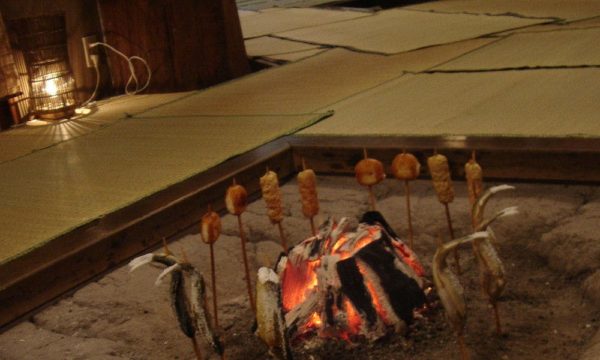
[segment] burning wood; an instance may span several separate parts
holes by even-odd
[[[271,304],[277,303],[281,296],[281,309],[285,317],[284,325],[292,343],[305,339],[336,338],[352,341],[361,338],[375,340],[392,331],[404,333],[413,320],[413,312],[425,305],[425,295],[423,291],[423,269],[414,253],[397,236],[378,212],[367,212],[353,233],[346,229],[347,220],[343,219],[338,223],[330,219],[322,225],[317,235],[307,239],[290,250],[289,254],[280,258],[273,272],[269,273],[270,282],[279,284],[279,292],[273,293],[272,288],[258,287],[257,299]],[[264,268],[259,271],[259,277],[265,278],[268,270]],[[272,317],[277,312],[270,311]]]

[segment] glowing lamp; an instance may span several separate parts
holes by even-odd
[[[30,112],[37,119],[61,119],[70,117],[74,114],[77,103],[75,96],[75,84],[69,63],[65,19],[63,15],[54,15],[19,19],[12,22],[12,27],[17,37],[18,45],[22,50],[26,65],[29,78],[30,94]]]

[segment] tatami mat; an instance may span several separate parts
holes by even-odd
[[[369,52],[391,54],[473,38],[497,32],[526,26],[543,22],[542,20],[525,19],[511,16],[484,16],[460,14],[445,14],[391,9],[375,13],[374,15],[353,20],[311,27],[290,31],[277,33],[277,35],[285,38],[313,43],[342,46]]]
[[[250,39],[245,41],[246,51],[247,55],[253,57],[263,57],[275,60],[292,61],[296,61],[319,53],[326,49],[322,46],[309,44],[305,43],[280,39],[268,36],[264,36],[262,37]]]
[[[242,31],[244,38],[252,38],[289,30],[303,28],[332,23],[363,17],[371,16],[371,14],[363,12],[344,10],[335,10],[308,8],[287,8],[268,11],[262,11],[254,15],[240,17]]]
[[[459,13],[489,14],[494,15],[513,14],[517,16],[539,18],[555,18],[568,20],[572,20],[591,17],[600,15],[600,1],[596,0],[452,0],[448,1],[435,1],[409,6],[408,8],[431,11]]]
[[[324,108],[331,104],[402,75],[404,71],[417,71],[424,70],[489,43],[491,39],[478,39],[469,41],[392,56],[387,56],[364,54],[341,49],[334,49],[301,61],[258,73],[214,87],[206,91],[202,91],[173,103],[146,112],[143,116],[163,116],[176,113],[180,115],[192,115],[201,114],[205,115],[268,114],[298,114]]]
[[[75,119],[65,122],[51,123],[47,125],[31,126],[27,125],[0,133],[0,163],[11,160],[30,153],[79,136],[84,135],[115,122],[124,117],[134,115],[181,98],[188,96],[190,92],[176,93],[126,96],[121,96],[99,101],[93,113],[86,116],[80,116]]]
[[[512,34],[508,37],[435,68],[441,70],[465,70],[533,67],[561,67],[595,65],[600,65],[600,28],[595,29],[586,29]]]
[[[600,124],[597,120],[598,106],[598,95],[600,91],[600,69],[559,69],[553,70],[509,71],[493,72],[407,75],[372,90],[348,99],[333,106],[336,114],[323,122],[302,131],[301,135],[381,135],[425,136],[446,135],[520,136],[543,137],[551,136],[566,137],[573,136],[600,137]]]
[[[316,114],[294,116],[184,117],[145,118],[138,117],[127,119],[87,135],[0,165],[0,198],[2,202],[0,209],[0,264],[43,244],[60,235],[94,219],[132,203],[216,165],[232,157],[311,124],[322,117]]]

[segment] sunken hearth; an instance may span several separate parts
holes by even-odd
[[[347,228],[347,219],[341,219],[338,223],[330,219],[322,225],[317,234],[292,248],[287,255],[281,256],[274,269],[260,268],[259,273],[257,303],[258,334],[269,346],[271,351],[280,357],[291,358],[290,348],[301,344],[308,346],[317,346],[327,339],[342,339],[349,342],[362,341],[373,341],[393,332],[405,334],[416,313],[424,309],[426,305],[424,270],[417,257],[411,249],[399,239],[379,212],[366,212],[357,228],[351,231]]]

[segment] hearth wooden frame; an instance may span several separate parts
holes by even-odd
[[[475,137],[452,136],[444,137],[388,137],[366,136],[354,137],[332,136],[286,136],[227,161],[215,167],[74,230],[15,260],[0,266],[0,328],[4,329],[55,300],[103,274],[137,254],[159,246],[162,238],[174,238],[196,225],[210,202],[216,211],[224,211],[223,196],[233,177],[246,186],[250,194],[257,198],[260,189],[258,181],[266,166],[276,171],[281,179],[285,180],[301,169],[302,158],[319,174],[354,175],[353,166],[362,157],[362,148],[367,148],[371,156],[389,165],[395,155],[404,149],[414,153],[422,161],[436,149],[448,157],[455,179],[464,179],[463,165],[469,158],[472,150],[477,150],[478,160],[485,168],[485,176],[489,179],[575,183],[600,183],[600,138],[551,138]]]

